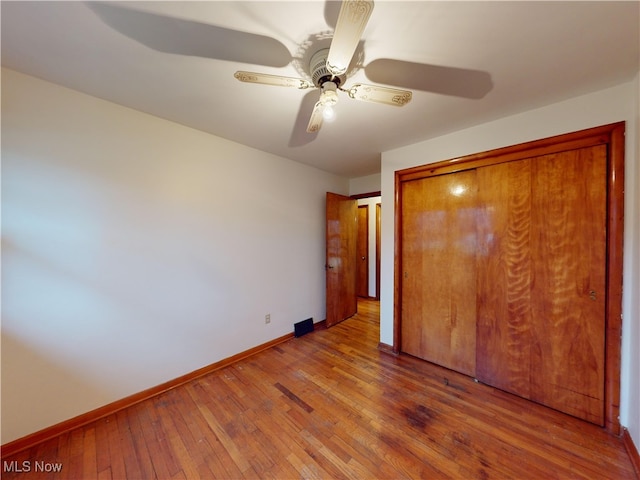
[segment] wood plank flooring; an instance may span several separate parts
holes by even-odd
[[[538,479],[636,479],[622,441],[596,426],[475,382],[467,377],[406,355],[396,357],[379,351],[379,304],[372,300],[359,301],[359,314],[334,327],[296,338],[127,409],[28,449],[3,462],[3,479],[122,479],[305,478],[365,479],[369,478]]]

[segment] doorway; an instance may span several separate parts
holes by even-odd
[[[380,270],[380,233],[381,199],[379,192],[375,192],[372,196],[361,197],[357,198],[358,204],[358,222],[357,255],[358,270],[356,291],[358,292],[358,297],[379,300]]]
[[[380,244],[380,222],[381,200],[380,192],[371,193],[348,197],[343,195],[327,192],[326,203],[326,323],[329,328],[357,313],[357,298],[379,300]],[[357,223],[361,224],[363,233],[358,241],[359,231]],[[359,273],[359,267],[363,267],[364,274]],[[362,216],[362,220],[358,221],[358,216]]]

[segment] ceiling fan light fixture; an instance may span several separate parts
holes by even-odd
[[[336,115],[335,111],[331,105],[324,105],[322,114],[324,121],[331,122],[335,119]]]
[[[322,92],[320,98],[321,103],[325,106],[332,106],[338,103],[337,87],[336,83],[329,81],[322,84]]]
[[[324,120],[330,122],[334,120],[336,115],[333,106],[337,104],[338,100],[337,89],[337,84],[331,81],[327,81],[322,84],[322,92],[320,97],[319,102],[322,106],[322,115]]]

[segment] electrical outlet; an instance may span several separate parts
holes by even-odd
[[[271,318],[270,314],[266,314],[265,317],[265,324],[269,324],[271,322]]]

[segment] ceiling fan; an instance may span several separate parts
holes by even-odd
[[[321,49],[312,55],[309,64],[309,71],[312,82],[304,79],[243,71],[234,72],[235,78],[243,82],[306,89],[318,88],[322,91],[313,109],[306,131],[310,133],[317,133],[325,120],[332,120],[335,114],[333,108],[338,101],[338,91],[344,92],[352,99],[395,106],[404,106],[412,99],[412,91],[387,87],[357,83],[348,88],[342,87],[347,77],[347,72],[373,9],[374,4],[373,0],[343,0],[330,47]]]
[[[345,0],[340,4],[332,0],[325,0],[325,21],[334,31],[313,33],[300,44],[294,56],[286,46],[275,38],[204,22],[190,20],[135,8],[123,2],[86,2],[87,6],[106,24],[127,37],[158,52],[279,68],[292,65],[304,79],[241,71],[236,72],[235,77],[244,82],[291,87],[308,91],[302,100],[290,141],[288,146],[301,146],[313,141],[325,119],[324,115],[330,116],[339,94],[344,93],[353,99],[397,106],[406,105],[412,98],[412,91],[374,85],[356,84],[346,88],[345,83],[351,73],[361,69],[369,80],[378,84],[393,85],[412,90],[471,99],[482,99],[493,87],[491,75],[485,71],[378,57],[364,66],[362,35],[373,9],[373,0]],[[218,4],[233,4],[237,2],[211,2],[211,9]],[[322,90],[317,98],[315,88]],[[305,133],[304,126],[309,121]]]

